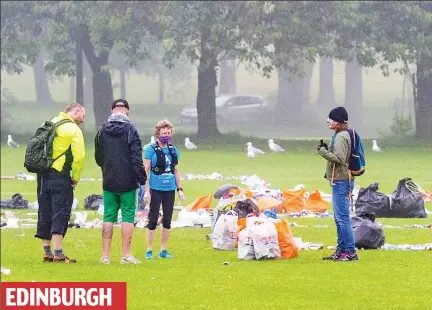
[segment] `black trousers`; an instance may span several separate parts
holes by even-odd
[[[70,219],[74,195],[73,194],[72,182],[69,171],[65,169],[61,172],[52,169],[48,172],[43,174],[38,174],[37,179],[37,192],[39,209],[38,210],[38,214],[37,231],[35,237],[46,240],[51,240],[53,234],[57,234],[65,236],[68,226],[68,221]]]
[[[175,190],[171,191],[161,191],[150,189],[151,195],[150,208],[148,218],[148,224],[147,226],[149,230],[154,230],[156,229],[159,212],[162,203],[163,216],[162,221],[163,228],[170,229],[172,217],[175,198]]]

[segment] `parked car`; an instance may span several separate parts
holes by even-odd
[[[255,121],[260,114],[268,107],[268,102],[263,97],[259,96],[237,95],[222,95],[217,97],[215,102],[216,106],[216,118],[218,123],[248,121]],[[180,119],[182,123],[197,123],[197,108],[184,108],[181,113]]]

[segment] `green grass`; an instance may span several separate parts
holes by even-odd
[[[42,264],[40,242],[33,237],[35,229],[1,229],[2,266],[12,270],[12,275],[2,275],[2,281],[128,281],[128,309],[197,309],[287,309],[432,309],[430,298],[432,284],[430,280],[431,252],[376,251],[360,251],[360,261],[353,263],[322,262],[320,258],[330,253],[327,249],[319,251],[302,251],[296,260],[247,262],[238,260],[236,251],[229,252],[213,250],[210,242],[204,238],[210,229],[185,228],[172,230],[169,245],[176,258],[170,261],[155,259],[135,266],[119,265],[120,253],[120,230],[116,227],[112,250],[112,264],[107,266],[98,264],[101,250],[100,229],[69,229],[65,244],[65,250],[80,261],[77,265],[69,266]],[[227,176],[256,174],[271,183],[272,187],[287,188],[303,183],[308,191],[318,188],[326,192],[330,191],[328,183],[323,178],[325,161],[315,154],[316,141],[287,140],[279,143],[290,152],[286,154],[268,154],[252,159],[247,159],[244,144],[250,140],[260,148],[266,149],[266,141],[233,135],[209,142],[199,141],[200,151],[186,152],[180,144],[180,170],[184,173],[210,174],[215,171]],[[404,148],[382,141],[383,154],[367,153],[367,174],[357,179],[357,185],[366,186],[373,182],[380,182],[380,191],[389,194],[396,188],[399,179],[409,176],[425,189],[432,189],[430,156],[431,146],[412,143]],[[331,219],[296,219],[289,220],[304,225],[329,225],[329,228],[293,228],[294,235],[306,241],[334,245],[336,238],[334,225]],[[387,243],[400,244],[406,243],[413,244],[432,242],[432,231],[428,229],[385,229]],[[220,184],[229,183],[239,184],[238,181],[183,181],[187,205],[199,196],[213,193]],[[11,149],[2,144],[1,175],[14,175],[18,172],[25,172],[22,166],[24,149]],[[1,180],[1,199],[8,198],[15,192],[20,192],[31,202],[37,198],[35,181]],[[75,193],[80,203],[79,210],[83,210],[83,200],[89,193],[101,193],[101,183],[97,181],[81,181]],[[89,144],[83,176],[100,178],[100,172],[93,159],[93,150]],[[142,259],[145,251],[145,229],[136,229],[133,244],[133,253]],[[431,223],[430,219],[378,219],[384,224],[395,225]],[[18,211],[20,218],[37,218],[24,214],[34,210]],[[369,151],[371,141],[364,141]],[[90,218],[96,217],[95,212],[90,212]],[[154,249],[159,250],[159,240]],[[230,265],[221,265],[226,260]],[[223,145],[224,151],[218,150]]]

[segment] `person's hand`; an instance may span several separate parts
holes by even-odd
[[[75,188],[77,187],[78,181],[72,179],[72,187]]]
[[[319,144],[318,144],[317,148],[318,152],[323,146],[327,151],[328,149],[328,145],[325,143],[324,143],[323,139],[321,139]]]
[[[185,200],[185,196],[182,190],[179,190],[178,193],[179,202],[180,204]]]
[[[149,190],[146,190],[144,194],[144,200],[145,204],[149,204],[151,200],[151,196]]]

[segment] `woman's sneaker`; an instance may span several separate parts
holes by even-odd
[[[130,254],[126,257],[121,257],[120,262],[120,264],[139,264],[142,262],[137,259],[131,254]]]
[[[152,250],[148,250],[145,255],[145,259],[153,259],[153,254]]]
[[[357,253],[351,253],[353,254],[347,253],[343,253],[334,261],[342,261],[340,262],[347,261],[358,261],[359,259]]]
[[[328,256],[322,258],[322,260],[336,260],[341,256],[342,252],[340,250],[336,250],[332,255]]]
[[[167,250],[164,250],[160,252],[158,256],[160,257],[158,258],[174,258],[174,256],[168,253]]]
[[[102,256],[100,260],[100,263],[105,264],[110,264],[110,257],[108,256]]]

